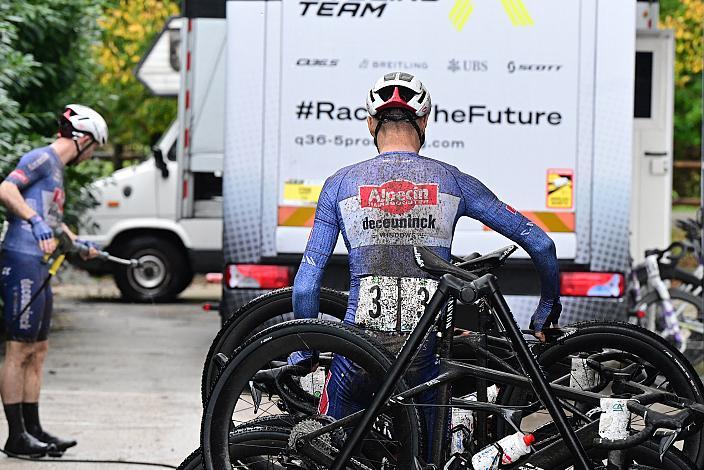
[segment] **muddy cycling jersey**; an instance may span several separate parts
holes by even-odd
[[[349,302],[345,321],[381,331],[409,331],[414,323],[414,315],[420,312],[437,285],[414,261],[413,245],[426,245],[445,259],[449,259],[455,226],[460,216],[470,216],[520,245],[533,260],[541,279],[541,298],[534,316],[534,329],[541,330],[559,296],[559,273],[553,242],[540,228],[510,206],[502,202],[482,183],[452,166],[414,153],[393,152],[341,169],[326,181],[318,201],[313,228],[294,285],[294,312],[298,318],[312,318],[318,316],[319,292],[324,269],[341,232],[348,251],[351,278]]]
[[[64,165],[52,147],[48,146],[32,150],[24,155],[15,169],[4,179],[17,186],[27,204],[46,221],[50,227],[54,227],[61,223],[65,196],[63,188],[63,175]],[[31,225],[26,221],[8,211],[9,228],[2,244],[3,249],[41,257],[43,254],[33,234]]]

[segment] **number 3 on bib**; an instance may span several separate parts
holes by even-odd
[[[437,282],[431,279],[413,278],[401,278],[381,276],[369,276],[360,279],[359,299],[355,319],[356,323],[365,328],[381,331],[392,332],[410,332],[414,327],[437,287]]]

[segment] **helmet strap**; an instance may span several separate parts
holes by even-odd
[[[76,165],[80,157],[89,147],[95,143],[95,140],[93,139],[86,145],[81,149],[78,143],[78,139],[79,138],[75,137],[71,140],[73,140],[77,153],[75,157],[67,164],[72,165]]]

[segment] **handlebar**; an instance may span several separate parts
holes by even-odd
[[[669,258],[675,262],[680,260],[691,248],[685,246],[681,241],[675,241],[666,248],[662,250],[656,249],[645,250],[645,257],[656,255],[659,261],[665,254],[669,254]],[[672,252],[676,247],[679,251],[679,254],[674,256]]]
[[[692,411],[696,415],[700,415],[704,419],[704,411],[698,409],[703,407],[695,403],[687,405],[685,409],[678,413],[671,415],[664,414],[648,408],[644,405],[634,400],[627,403],[627,407],[629,411],[642,417],[645,422],[644,428],[624,439],[616,440],[613,441],[601,439],[595,440],[598,447],[611,450],[630,448],[643,443],[651,438],[657,429],[668,429],[674,431],[678,434],[688,425],[688,421],[692,419]]]

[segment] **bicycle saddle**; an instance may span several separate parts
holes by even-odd
[[[515,245],[509,245],[500,249],[479,257],[467,260],[455,265],[463,269],[474,272],[480,271],[482,272],[489,271],[502,265],[508,258],[508,257],[519,248]]]
[[[428,247],[422,246],[414,246],[414,257],[417,264],[422,270],[432,275],[439,277],[445,274],[451,274],[463,280],[470,281],[477,279],[477,276],[466,270],[458,267],[450,263],[431,251]]]
[[[422,270],[439,277],[447,273],[452,274],[461,279],[470,281],[476,279],[479,275],[498,267],[502,265],[511,254],[517,250],[517,246],[510,245],[503,248],[482,256],[470,259],[454,264],[448,262],[424,246],[414,246],[414,251],[416,262]]]

